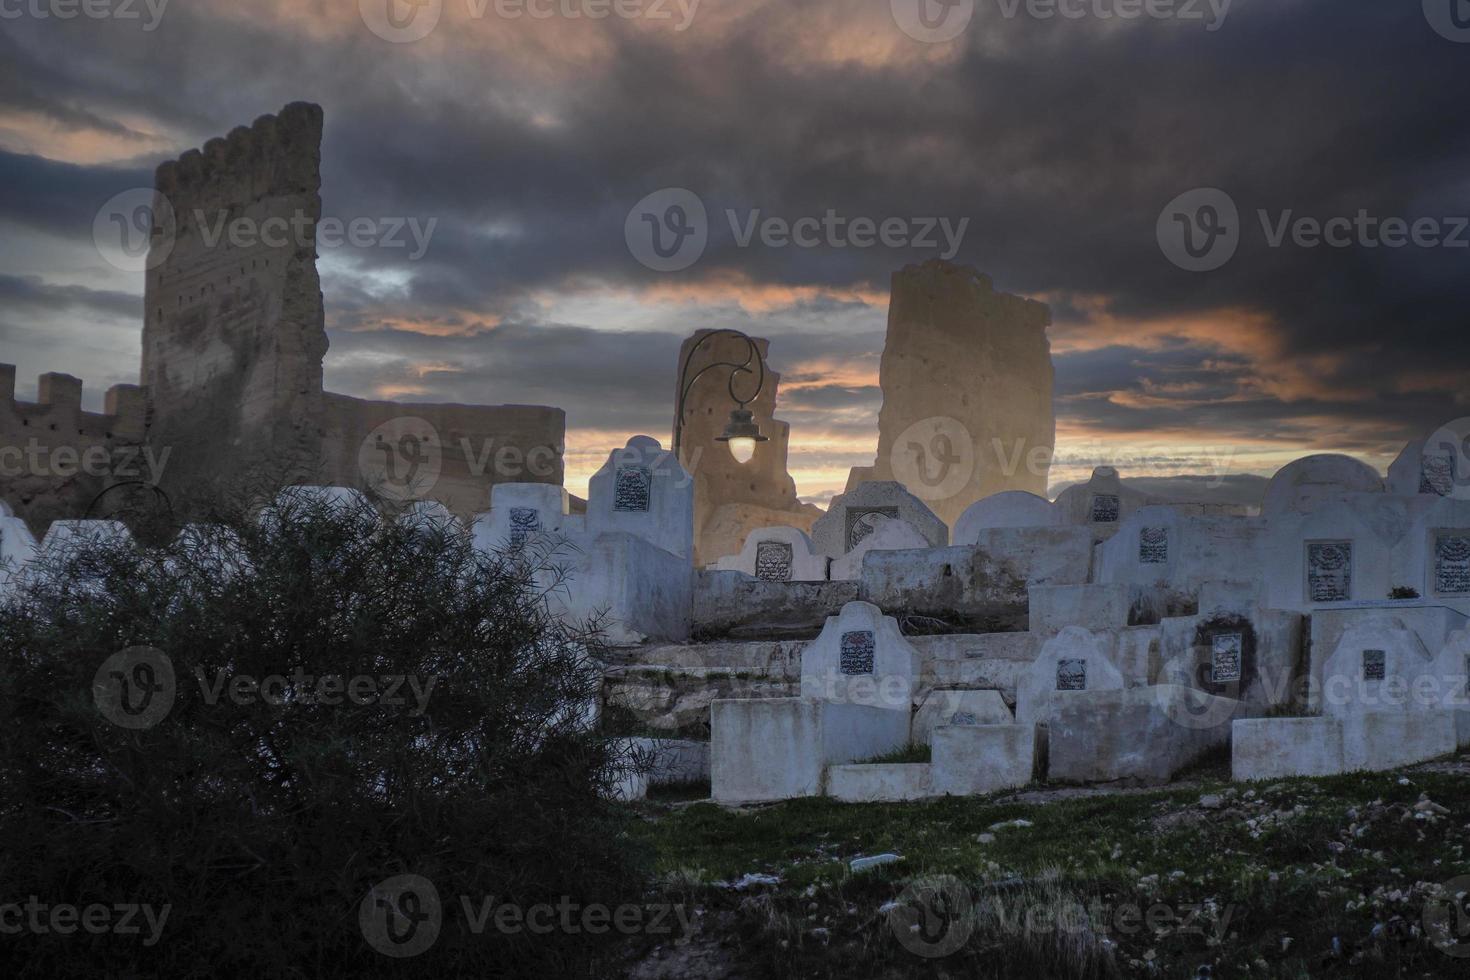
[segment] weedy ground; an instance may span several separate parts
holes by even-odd
[[[695,927],[687,941],[641,946],[633,977],[876,977],[1470,977],[1470,925],[1463,932],[1449,893],[1470,890],[1470,857],[1470,756],[1385,773],[1233,784],[1219,764],[1163,789],[1116,791],[1044,786],[993,796],[895,804],[844,804],[817,798],[759,807],[729,808],[702,801],[689,786],[643,803],[639,834],[657,855],[658,900],[684,904]],[[855,873],[853,858],[893,854],[900,859]]]

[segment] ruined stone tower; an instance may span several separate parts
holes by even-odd
[[[320,144],[324,114],[319,106],[294,102],[275,116],[265,116],[157,168],[154,229],[145,289],[142,371],[153,417],[149,440],[173,451],[163,486],[172,491],[257,465],[299,468],[301,477],[310,480],[321,449],[322,361],[328,346],[313,234],[320,215]]]
[[[155,220],[146,280],[142,372],[150,413],[148,442],[171,452],[163,484],[170,493],[255,477],[354,487],[378,486],[380,477],[406,473],[399,497],[435,499],[463,518],[488,508],[490,486],[505,482],[562,484],[566,413],[545,406],[406,403],[359,399],[323,390],[323,361],[328,345],[317,267],[316,228],[321,217],[320,170],[323,111],[316,104],[292,103],[275,116],[265,116],[157,168]]]
[[[874,467],[853,468],[848,489],[866,480],[899,480],[951,527],[971,503],[998,492],[1018,489],[1045,496],[1054,441],[1053,371],[1047,334],[1051,314],[1044,304],[995,290],[990,279],[968,267],[935,260],[907,267],[893,274],[886,340],[879,371],[883,394],[878,451]]]

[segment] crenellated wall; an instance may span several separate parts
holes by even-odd
[[[37,402],[18,402],[15,397],[16,367],[0,363],[0,496],[39,534],[52,520],[81,516],[97,494],[113,483],[131,479],[146,479],[150,472],[149,459],[142,451],[147,423],[145,391],[136,385],[115,385],[107,391],[102,414],[82,410],[83,381],[63,373],[48,373],[39,377]]]

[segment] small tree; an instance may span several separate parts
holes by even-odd
[[[609,800],[628,760],[591,722],[600,687],[595,628],[572,628],[549,615],[543,589],[555,577],[548,553],[479,553],[459,526],[422,517],[384,520],[372,503],[298,492],[260,514],[227,504],[162,548],[93,540],[42,558],[0,611],[0,901],[74,907],[137,905],[168,915],[153,943],[147,915],[132,918],[141,934],[56,933],[46,915],[0,944],[7,975],[292,976],[594,974],[607,940],[583,932],[507,935],[487,919],[472,929],[486,902],[615,904],[636,897],[640,881],[619,808]],[[374,887],[401,874],[431,885],[441,903],[437,924],[414,889]],[[369,920],[376,901],[393,936],[386,956]],[[419,944],[435,924],[438,936],[410,958],[402,937],[412,931]]]

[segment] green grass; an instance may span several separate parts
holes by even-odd
[[[639,831],[653,850],[667,897],[699,907],[717,938],[735,943],[740,963],[759,977],[1100,977],[1123,976],[1193,977],[1205,965],[1214,977],[1373,977],[1470,976],[1470,959],[1450,957],[1420,935],[1426,885],[1469,873],[1470,781],[1463,775],[1415,771],[1402,786],[1396,773],[1232,785],[1205,770],[1190,789],[1064,799],[1038,805],[958,797],[921,803],[848,805],[817,798],[737,811],[702,802],[672,810],[652,805]],[[943,958],[922,958],[900,944],[884,904],[897,900],[905,888],[942,875],[954,876],[981,910],[963,948]],[[900,854],[904,860],[855,876],[847,866],[851,858],[885,852]],[[737,891],[718,885],[754,872],[780,876],[778,886]],[[1062,909],[1088,909],[1086,929],[1043,928]],[[1422,792],[1452,812],[1430,822],[1411,817]],[[1201,793],[1226,796],[1217,810],[1200,807]],[[1039,927],[1028,930],[1015,919],[1029,912]],[[991,828],[1020,818],[1032,826]]]

